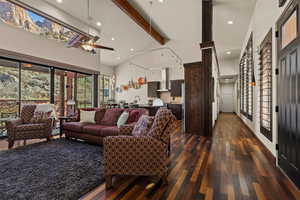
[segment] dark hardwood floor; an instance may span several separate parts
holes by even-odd
[[[169,166],[170,172],[168,177],[169,185],[158,185],[149,188],[150,179],[143,177],[116,177],[114,180],[114,188],[106,192],[104,183],[80,199],[83,200],[89,200],[120,199],[135,200],[148,199],[157,200],[161,199],[188,200],[200,199],[207,200],[213,199],[218,200],[228,199],[243,200],[293,200],[300,199],[300,193],[286,177],[275,167],[274,162],[270,154],[246,127],[236,115],[230,114],[221,114],[214,131],[213,140],[203,137],[199,137],[195,135],[187,135],[179,132],[174,134],[172,138],[172,153],[169,160]],[[0,140],[0,149],[7,149],[7,142]]]
[[[144,177],[137,178],[131,177],[116,178],[113,190],[106,191],[104,183],[90,193],[83,197],[82,200],[95,200],[114,199],[139,200],[143,199],[162,200],[166,199],[183,200],[192,200],[196,199],[211,200],[211,199],[220,200],[226,199],[231,200],[293,200],[300,199],[300,193],[284,175],[274,166],[274,162],[270,157],[269,153],[240,120],[236,115],[230,114],[221,114],[215,128],[212,143],[210,139],[193,135],[187,135],[179,132],[174,135],[172,139],[172,152],[169,163],[170,169],[170,173],[168,177],[169,184],[165,186],[158,186],[148,189],[149,180]]]

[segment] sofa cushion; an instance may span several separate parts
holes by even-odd
[[[106,136],[115,136],[119,135],[119,128],[116,126],[109,126],[111,127],[106,127],[102,129],[101,134],[101,136],[105,137]]]
[[[147,135],[147,134],[153,123],[154,119],[155,118],[146,115],[142,115],[138,121],[135,125],[133,130],[132,133],[133,136],[143,136]]]
[[[114,108],[112,109],[107,109],[102,120],[101,121],[101,125],[111,126],[115,126],[117,125],[117,121],[120,115],[122,114],[123,110],[124,109]]]
[[[87,125],[83,127],[82,131],[83,133],[97,136],[102,136],[102,132],[101,134],[103,128],[108,127],[106,126],[94,124],[89,124],[91,125]]]
[[[44,123],[37,123],[35,124],[24,124],[16,126],[15,129],[18,132],[30,131],[37,130],[41,130],[46,129],[46,127]]]
[[[36,105],[23,105],[21,111],[21,116],[22,122],[26,124],[29,123],[30,123],[31,120],[34,114],[35,108],[36,110]]]
[[[65,130],[77,132],[81,132],[83,131],[83,127],[87,125],[89,125],[89,123],[79,122],[66,122],[68,123],[63,123],[63,129]]]
[[[102,109],[104,108],[100,109],[97,109],[96,111],[95,118],[96,124],[99,124],[100,125],[103,118],[105,114],[106,110],[107,109]]]
[[[152,126],[149,131],[147,135],[158,139],[161,140],[161,137],[167,125],[172,118],[173,115],[171,111],[166,108],[160,108],[157,112],[155,116],[155,118]]]

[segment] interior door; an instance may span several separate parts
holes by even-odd
[[[300,69],[299,62],[300,56],[299,17],[299,0],[293,0],[287,10],[277,22],[278,37],[277,41],[278,55],[278,67],[279,71],[278,80],[278,103],[279,107],[278,120],[278,143],[279,147],[278,154],[278,161],[279,165],[295,184],[300,188],[300,113]]]
[[[234,84],[230,83],[231,84],[226,83],[221,85],[221,98],[222,102],[221,107],[221,111],[227,113],[225,112],[232,113],[234,112]]]

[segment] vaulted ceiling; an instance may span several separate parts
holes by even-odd
[[[201,1],[197,0],[164,0],[163,4],[157,0],[153,0],[152,6],[148,0],[129,0],[130,3],[143,14],[145,18],[149,20],[151,15],[151,24],[161,32],[169,41],[165,46],[172,48],[185,62],[199,61],[201,59],[199,45],[201,41]],[[91,0],[91,7],[90,12],[93,20],[92,25],[97,27],[96,24],[98,21],[102,24],[99,28],[101,32],[99,43],[106,46],[111,46],[117,50],[114,52],[101,50],[101,57],[102,63],[109,65],[114,66],[127,62],[131,58],[135,56],[138,51],[146,51],[150,49],[163,47],[152,38],[110,0]],[[61,4],[54,0],[42,0],[82,21],[88,23],[88,15],[87,0],[63,0]]]

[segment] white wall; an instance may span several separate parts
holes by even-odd
[[[128,84],[129,81],[132,80],[136,81],[139,77],[145,77],[146,75],[147,81],[161,81],[161,71],[159,70],[145,70],[135,66],[128,63],[119,66],[115,68],[116,81],[116,85],[117,87],[123,85]],[[119,101],[124,100],[129,103],[134,101],[135,100],[135,96],[139,96],[141,100],[141,101],[137,103],[144,104],[148,103],[147,89],[147,85],[143,85],[140,89],[134,89],[130,88],[128,91],[124,91],[121,93],[116,93],[116,101]],[[169,68],[169,74],[170,80],[184,79],[184,71],[183,67],[175,67]]]
[[[285,8],[278,8],[278,1],[270,0],[257,0],[256,6],[254,11],[247,35],[246,36],[243,45],[243,49],[244,49],[250,36],[251,32],[253,32],[254,69],[256,80],[258,80],[259,74],[259,56],[256,51],[257,48],[261,43],[270,29],[272,28],[273,32],[273,67],[273,105],[273,142],[269,141],[264,135],[260,133],[259,104],[259,86],[254,87],[254,92],[253,103],[254,101],[253,121],[248,120],[247,118],[242,115],[240,115],[241,118],[256,135],[262,142],[272,153],[277,158],[275,146],[277,143],[277,117],[275,113],[275,106],[277,103],[276,97],[277,95],[277,87],[276,89],[277,82],[275,73],[276,65],[276,52],[275,26],[276,22]],[[286,5],[289,3],[287,1]],[[241,55],[242,55],[242,50]]]
[[[229,59],[224,59],[220,60],[220,72],[221,76],[232,75],[237,75],[239,72],[239,58],[231,58]]]
[[[214,102],[212,104],[212,126],[214,127],[216,121],[218,117],[220,111],[219,107],[220,103],[220,91],[219,76],[219,72],[217,64],[215,59],[213,59],[212,70],[212,76],[214,79]],[[213,57],[214,58],[215,58],[214,54]]]

